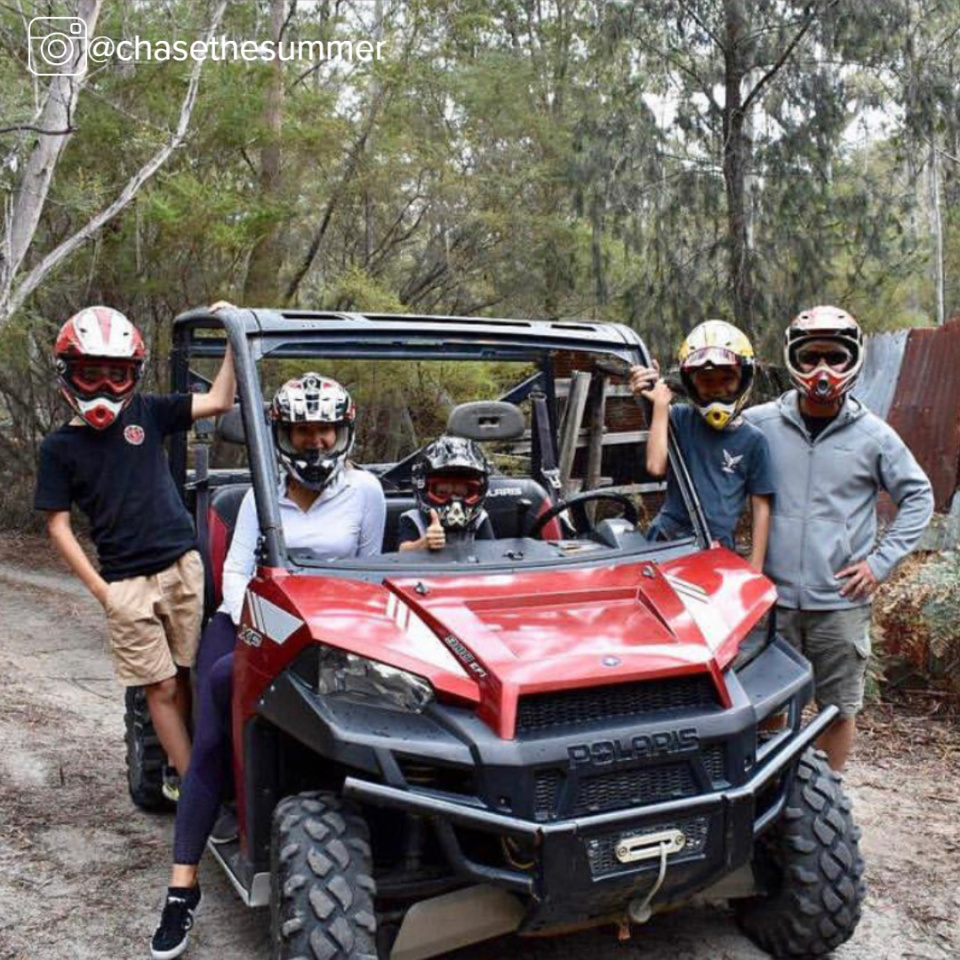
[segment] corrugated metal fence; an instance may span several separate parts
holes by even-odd
[[[929,476],[933,485],[937,511],[948,512],[958,484],[958,468],[960,464],[960,316],[941,327],[918,329],[868,337],[865,364],[854,395],[895,428]]]
[[[864,367],[854,391],[854,396],[861,401],[874,413],[885,420],[892,404],[909,331],[903,330],[897,332],[879,335],[868,338]]]

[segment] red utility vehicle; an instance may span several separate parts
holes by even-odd
[[[671,438],[670,461],[690,513],[691,537],[652,543],[643,535],[662,485],[642,476],[645,410],[631,399],[622,372],[650,357],[636,332],[616,324],[260,310],[195,311],[177,318],[171,370],[174,390],[194,386],[190,366],[223,355],[225,328],[236,358],[241,406],[217,425],[219,439],[245,444],[246,464],[211,471],[202,446],[197,469],[188,472],[186,438],[170,450],[174,473],[195,510],[209,568],[212,602],[239,502],[252,483],[262,535],[260,563],[248,590],[236,657],[233,744],[240,840],[211,848],[247,905],[272,907],[275,958],[418,960],[495,935],[559,934],[586,925],[617,924],[621,932],[694,897],[732,902],[745,933],[776,957],[821,957],[851,936],[860,916],[863,868],[848,799],[812,743],[834,718],[833,708],[804,722],[812,687],[810,664],[775,632],[773,586],[736,554],[714,545],[679,451]],[[278,473],[263,403],[284,378],[309,368],[345,381],[358,403],[362,425],[357,460],[380,477],[389,505],[384,553],[374,559],[332,562],[285,545],[277,505]],[[439,399],[447,432],[480,440],[504,472],[492,478],[487,507],[498,539],[461,543],[438,552],[396,552],[397,518],[414,503],[409,481],[417,423],[396,414],[413,388]],[[602,487],[562,498],[577,467]],[[486,394],[455,405],[450,383]]]

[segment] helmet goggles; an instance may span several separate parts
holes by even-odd
[[[794,355],[797,367],[804,373],[811,373],[823,364],[838,372],[844,372],[852,363],[854,359],[853,353],[847,347],[840,343],[811,341],[796,348]]]
[[[134,389],[137,383],[140,366],[138,361],[104,360],[94,358],[89,360],[74,360],[67,363],[66,378],[79,395],[87,398],[104,394],[122,397]]]
[[[484,495],[484,483],[480,478],[453,474],[429,476],[426,481],[426,489],[425,494],[427,501],[436,506],[443,506],[455,499],[462,500],[466,505],[471,506],[480,502]]]

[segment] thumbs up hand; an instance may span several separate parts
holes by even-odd
[[[439,516],[436,510],[430,509],[430,524],[427,529],[425,537],[427,545],[430,550],[441,550],[445,545],[446,541],[445,532],[440,520]]]

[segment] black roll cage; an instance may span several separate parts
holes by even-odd
[[[368,314],[323,311],[223,308],[214,313],[205,307],[181,313],[173,323],[173,343],[169,361],[170,388],[175,392],[188,392],[203,379],[193,376],[189,365],[192,357],[222,359],[227,341],[232,345],[241,412],[247,444],[251,478],[262,538],[262,562],[268,567],[285,567],[287,556],[280,519],[273,442],[262,413],[264,403],[256,363],[265,358],[294,358],[317,355],[358,359],[446,359],[536,362],[541,372],[516,386],[506,397],[518,403],[537,387],[545,391],[555,445],[558,418],[552,372],[548,359],[551,351],[560,350],[613,354],[625,361],[651,366],[651,356],[637,332],[622,324],[574,320],[521,320],[418,315]],[[710,533],[671,426],[669,437],[669,459],[702,549],[710,545]],[[182,496],[187,480],[187,434],[179,433],[171,436],[170,467]],[[202,335],[207,331],[225,331],[226,339]],[[535,464],[540,456],[534,435],[532,456]]]

